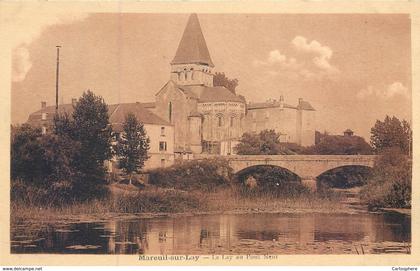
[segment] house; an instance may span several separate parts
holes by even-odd
[[[134,103],[129,103],[113,104],[108,106],[109,120],[113,133],[118,136],[121,133],[125,117],[128,113],[133,113],[139,122],[143,123],[146,133],[150,140],[150,148],[148,152],[149,158],[145,163],[144,169],[149,169],[169,166],[174,163],[174,126],[156,115],[146,108],[151,104],[142,104],[138,102]],[[55,106],[46,106],[45,102],[41,102],[41,109],[31,114],[28,119],[27,123],[34,127],[41,128],[44,134],[52,132],[54,115],[55,115]],[[67,113],[70,117],[74,110],[74,105],[77,101],[73,99],[72,104],[67,104],[59,105],[57,113],[62,114]],[[113,163],[108,163],[109,170],[113,170],[117,167],[116,160],[116,156],[110,161]]]

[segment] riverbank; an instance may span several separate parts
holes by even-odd
[[[51,222],[59,220],[90,221],[98,221],[119,218],[127,218],[134,217],[138,218],[166,216],[183,216],[213,214],[241,214],[264,213],[318,213],[353,214],[365,209],[352,208],[338,193],[328,197],[315,194],[309,194],[293,197],[272,197],[268,196],[256,197],[246,197],[239,194],[234,190],[227,188],[214,192],[189,191],[189,192],[171,189],[149,188],[141,190],[134,186],[126,185],[111,185],[111,198],[80,203],[72,203],[62,207],[44,206],[32,206],[18,202],[11,202],[11,218],[12,224],[30,220],[35,221],[47,221]]]

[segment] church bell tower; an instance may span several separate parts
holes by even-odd
[[[213,86],[213,71],[214,65],[211,59],[201,27],[198,18],[197,14],[191,14],[189,18],[185,29],[174,58],[171,63],[171,80],[175,82],[179,85],[194,85]]]

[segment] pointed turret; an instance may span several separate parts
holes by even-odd
[[[198,18],[197,14],[191,14],[189,18],[181,40],[178,47],[176,54],[171,64],[205,64],[211,67],[215,67],[211,59],[201,27]]]
[[[171,72],[171,80],[181,85],[198,85],[213,86],[213,78],[212,69],[214,65],[211,59],[201,27],[198,18],[197,14],[191,14],[189,18],[174,58],[172,62],[170,63],[172,67]]]

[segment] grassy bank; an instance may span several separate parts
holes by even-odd
[[[112,185],[110,196],[104,199],[98,199],[85,202],[74,202],[59,206],[45,206],[33,205],[20,201],[11,201],[11,217],[12,223],[22,220],[38,220],[49,221],[65,219],[104,219],[116,216],[150,216],[188,214],[227,213],[240,213],[287,212],[300,213],[304,212],[347,213],[354,212],[347,206],[341,203],[338,196],[328,197],[318,194],[311,194],[294,197],[275,197],[268,195],[261,195],[257,197],[247,197],[230,188],[225,188],[214,192],[188,191],[151,187],[141,190],[131,185]]]

